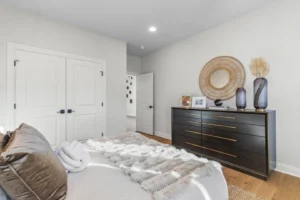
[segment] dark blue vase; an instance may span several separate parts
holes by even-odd
[[[236,91],[236,106],[238,110],[243,111],[245,110],[246,106],[246,91],[242,86],[240,89],[239,87]]]
[[[261,78],[256,78],[254,82],[254,106],[256,109],[256,111],[265,111],[268,105],[268,80],[263,77],[259,77]]]

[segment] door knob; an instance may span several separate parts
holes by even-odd
[[[68,114],[70,114],[74,112],[75,112],[75,110],[69,109],[67,110]]]
[[[154,106],[149,106],[150,109],[154,108],[152,107]]]
[[[56,112],[60,114],[65,114],[65,110],[63,109],[60,110]]]

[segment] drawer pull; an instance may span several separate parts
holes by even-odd
[[[189,121],[187,121],[187,122],[195,124],[201,124],[201,122]]]
[[[213,149],[212,149],[205,147],[194,144],[193,143],[185,142],[186,144],[200,148],[211,151],[219,153],[225,155],[230,156],[236,158],[237,158],[237,156],[232,154],[227,153]]]
[[[236,129],[236,127],[232,126],[228,126],[216,124],[204,123],[202,123],[200,124],[212,126],[221,127],[227,128]]]
[[[201,133],[205,136],[212,137],[216,138],[230,141],[234,142],[238,142],[237,141],[236,139],[227,138],[213,135]]]
[[[195,134],[202,135],[202,133],[194,131],[186,130],[185,131],[185,132],[194,133]]]
[[[195,114],[185,113],[185,115],[198,116],[200,116],[200,114]]]
[[[236,119],[236,117],[224,116],[215,116],[218,118],[232,119]]]

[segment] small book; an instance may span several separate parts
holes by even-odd
[[[226,110],[230,108],[227,106],[209,106],[209,109],[216,110]]]

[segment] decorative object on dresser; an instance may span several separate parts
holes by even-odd
[[[190,108],[191,106],[191,96],[182,96],[181,101],[181,107],[186,108]]]
[[[229,108],[229,106],[209,106],[208,109],[215,110],[228,110]]]
[[[231,109],[220,111],[205,109],[183,109],[176,107],[172,107],[172,142],[174,147],[183,148],[196,154],[210,159],[218,161],[227,166],[259,178],[266,180],[276,166],[276,111],[257,112],[248,110],[241,112],[235,109]]]
[[[257,109],[255,110],[260,112],[263,111],[267,108],[268,104],[268,82],[266,78],[263,78],[268,75],[269,71],[269,65],[265,60],[264,58],[260,57],[261,58],[256,58],[252,60],[250,67],[252,75],[256,76],[257,77],[254,81],[254,107]]]
[[[206,108],[206,97],[192,97],[192,108]]]
[[[244,111],[246,107],[246,91],[242,86],[240,89],[239,87],[236,91],[236,106],[239,112],[240,111]]]
[[[216,99],[214,102],[215,106],[222,106],[223,104],[222,100],[220,99]]]
[[[217,57],[213,59],[206,64],[202,70],[199,78],[199,82],[200,88],[203,94],[208,98],[212,100],[219,99],[226,100],[232,98],[235,94],[237,88],[244,86],[245,76],[245,71],[243,66],[241,62],[233,57],[225,56],[220,56],[222,57]]]

